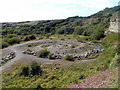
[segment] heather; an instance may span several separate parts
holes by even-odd
[[[16,65],[11,68],[12,71],[10,71],[3,73],[3,88],[16,88],[20,87],[25,88],[36,88],[40,86],[42,88],[61,88],[65,87],[74,88],[117,88],[118,86],[118,79],[117,70],[119,59],[119,55],[117,51],[117,47],[116,43],[117,39],[117,34],[113,34],[115,33],[109,35],[102,40],[102,42],[98,42],[98,43],[102,43],[105,50],[104,52],[99,54],[95,59],[98,59],[85,63],[80,63],[75,61],[81,61],[79,60],[72,61],[64,60],[62,61],[66,61],[62,66],[58,64],[50,64],[50,63],[42,65],[40,68],[42,69],[42,74],[40,75],[35,75],[21,76],[20,73],[19,67],[16,66]],[[31,65],[32,64],[27,64],[27,66]],[[113,35],[115,39],[114,41],[113,39]],[[109,42],[111,42],[110,44],[106,44]],[[38,65],[40,65],[39,63]]]
[[[112,70],[106,70],[99,73],[101,74],[93,76],[86,78],[87,79],[83,82],[76,84],[68,86],[67,88],[114,88],[118,87],[118,68],[116,68]]]

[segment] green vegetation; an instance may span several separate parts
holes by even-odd
[[[36,75],[40,75],[42,72],[40,65],[39,66],[37,62],[32,62],[31,65],[28,66],[26,65],[21,66],[21,70],[20,75],[28,76],[29,75],[34,75],[32,76]]]
[[[101,53],[98,55],[91,57],[95,59],[97,59],[92,61],[84,63],[77,63],[71,55],[67,55],[63,61],[67,60],[69,61],[73,61],[75,62],[68,62],[73,64],[64,66],[55,64],[42,64],[42,66],[39,65],[35,62],[29,65],[24,65],[20,67],[21,71],[18,70],[18,67],[12,70],[12,72],[7,72],[3,73],[3,88],[55,88],[68,87],[69,85],[78,84],[82,83],[82,88],[84,83],[85,85],[88,80],[90,80],[86,86],[85,87],[90,88],[118,88],[118,71],[117,71],[120,61],[120,49],[119,51],[120,46],[118,41],[120,34],[116,33],[111,33],[105,36],[104,33],[108,28],[109,26],[109,21],[120,9],[119,5],[115,7],[111,8],[107,8],[95,14],[88,17],[70,17],[64,20],[53,20],[37,21],[37,25],[33,22],[9,23],[4,23],[3,25],[3,29],[2,33],[3,37],[3,48],[8,46],[11,45],[19,43],[23,41],[27,41],[39,38],[40,39],[44,37],[46,37],[43,39],[54,37],[58,37],[53,40],[77,39],[75,40],[81,41],[85,40],[101,44],[105,50]],[[43,58],[51,57],[51,56],[50,52],[46,49],[44,49],[37,52],[37,56]],[[109,76],[107,75],[105,74],[109,74]],[[97,84],[94,83],[97,82]],[[25,38],[22,37],[24,36]],[[75,47],[74,45],[73,48]],[[69,63],[64,63],[67,64]],[[97,77],[98,79],[95,78]],[[98,81],[95,80],[100,80]]]
[[[47,58],[50,53],[51,52],[47,51],[47,49],[43,49],[37,52],[37,56],[43,58]]]
[[[18,36],[15,34],[9,34],[8,33],[7,38],[12,38]]]
[[[56,32],[56,34],[64,34],[64,29],[58,29]]]
[[[16,37],[12,37],[14,38],[11,38],[7,40],[8,44],[12,45],[15,44],[19,44],[21,41],[22,40]]]
[[[104,76],[105,75],[99,75],[104,71],[108,73],[113,73],[117,75],[117,70],[116,70],[118,66],[119,61],[118,56],[119,56],[118,54],[117,47],[116,43],[118,39],[118,34],[112,33],[105,37],[101,42],[101,43],[105,49],[106,50],[102,52],[104,53],[99,54],[99,55],[97,58],[98,60],[87,63],[78,63],[62,67],[56,69],[56,65],[55,67],[52,63],[52,65],[46,65],[46,64],[42,66],[42,68],[43,72],[41,76],[37,75],[34,76],[34,73],[32,77],[30,76],[32,75],[24,76],[25,75],[21,76],[16,71],[16,69],[12,72],[4,73],[3,76],[3,87],[11,88],[20,87],[32,88],[36,88],[40,86],[40,88],[51,88],[66,87],[72,84],[76,84],[90,79],[88,78],[91,77],[95,75],[100,77],[102,81],[101,82],[106,80]],[[115,88],[117,87],[117,83],[118,81],[117,76],[115,77],[114,78],[112,74],[109,78],[112,80],[110,81],[105,81],[111,86],[105,86],[103,87]],[[35,67],[37,70],[36,64],[32,64],[32,65],[25,67],[26,68],[22,71],[31,71],[29,70],[35,71]],[[33,68],[28,70],[28,67]],[[92,87],[88,85],[87,87],[91,88]],[[92,82],[93,81],[89,82],[92,83]],[[25,74],[26,75],[29,73]],[[111,82],[113,83],[108,83]],[[46,49],[45,51],[47,51]],[[9,78],[10,77],[12,78]]]
[[[2,42],[2,48],[8,47],[8,44],[6,42]]]
[[[72,61],[76,60],[70,55],[66,55],[65,58],[65,60]]]
[[[56,31],[56,34],[71,34],[75,31],[74,30],[73,28],[68,28],[64,27],[59,29]]]
[[[99,40],[104,37],[105,37],[104,34],[105,30],[109,27],[110,19],[111,18],[115,17],[115,16],[118,12],[120,10],[120,6],[116,6],[112,8],[107,8],[102,11],[99,12],[95,14],[88,17],[80,17],[76,16],[67,18],[68,19],[54,20],[45,20],[32,22],[28,21],[27,22],[9,23],[3,23],[2,26],[2,34],[3,42],[5,42],[9,45],[7,46],[11,45],[19,43],[25,41],[33,40],[38,38],[41,39],[41,37],[45,37],[48,38],[52,35],[57,34],[73,34],[74,36],[79,35],[83,35],[87,37],[83,39],[86,40],[91,40],[96,39],[94,40]],[[13,40],[17,38],[17,40]],[[5,45],[6,48],[7,45]]]
[[[84,30],[80,27],[82,26],[79,26],[75,27],[75,30],[73,34],[80,35],[82,35],[83,31]]]
[[[25,65],[21,67],[21,70],[20,75],[28,76],[30,71],[29,72],[29,67]]]
[[[39,66],[37,62],[32,62],[32,64],[30,66],[30,74],[34,75],[38,75],[42,73],[42,71],[40,65]]]
[[[26,37],[25,37],[24,41],[28,41],[36,39],[35,35],[30,35]]]
[[[92,33],[91,38],[96,40],[100,40],[100,39],[105,37],[104,32],[105,30],[103,29],[105,29],[103,25],[103,28],[101,24],[100,26],[97,27],[99,27],[98,30],[94,31],[94,33]],[[102,27],[102,28],[101,29],[101,27]]]

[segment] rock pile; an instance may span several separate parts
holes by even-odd
[[[103,49],[94,49],[92,50],[91,50],[87,52],[84,54],[79,54],[72,56],[75,58],[80,58],[81,59],[90,57],[97,53],[99,53],[105,50]]]
[[[16,56],[15,53],[16,52],[12,52],[10,53],[1,59],[0,62],[1,63],[5,62],[12,59]]]
[[[48,58],[51,59],[61,59],[65,56],[58,54],[54,55],[56,54],[50,54],[52,55]]]
[[[23,51],[24,54],[27,54],[36,56],[36,52],[33,51],[29,49],[25,50],[27,51]]]

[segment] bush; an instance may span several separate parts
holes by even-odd
[[[64,28],[65,34],[71,34],[75,31],[74,30],[73,28],[66,28],[68,27]]]
[[[43,90],[45,90],[40,86],[42,85],[37,85],[36,89]]]
[[[32,47],[32,45],[28,45],[28,47]]]
[[[7,38],[12,38],[18,36],[15,34],[9,34],[8,33]]]
[[[38,53],[37,51],[37,56],[41,58],[47,58],[50,53],[51,52],[47,51],[47,49],[44,49],[40,50]]]
[[[75,31],[74,30],[73,28],[63,27],[61,28],[56,31],[56,34],[71,34]]]
[[[100,39],[105,37],[104,32],[105,31],[97,31],[93,33],[91,37],[91,38],[96,40],[100,40]]]
[[[76,37],[76,39],[78,42],[86,40],[84,38]]]
[[[108,65],[106,64],[100,67],[98,65],[97,70],[98,71],[103,71],[107,69],[108,69]]]
[[[29,67],[26,65],[25,65],[21,67],[21,70],[20,75],[28,76],[30,72]]]
[[[25,37],[24,41],[28,41],[36,39],[37,38],[33,35],[28,35],[30,36]]]
[[[75,29],[73,34],[80,35],[82,35],[83,31],[83,29],[79,26],[78,25]]]
[[[31,74],[32,75],[40,75],[42,72],[40,65],[39,66],[37,62],[32,62],[30,66],[24,65],[20,68],[20,75],[22,75],[27,76]]]
[[[27,37],[25,37],[24,41],[28,41],[31,40]]]
[[[86,30],[81,34],[85,36],[90,36],[91,34],[90,30]]]
[[[31,66],[30,67],[30,74],[34,75],[38,75],[41,74],[42,71],[40,65],[39,66],[37,62],[32,62]]]
[[[65,60],[72,61],[76,60],[72,57],[74,56],[68,55],[66,57],[65,55]]]
[[[33,35],[30,35],[29,38],[31,40],[33,40],[37,38]]]
[[[8,43],[6,42],[2,42],[2,48],[8,47]]]
[[[64,29],[62,27],[60,30],[59,28],[56,32],[56,34],[64,34]]]
[[[15,44],[19,44],[22,40],[17,37],[13,37],[13,38],[7,40],[8,44],[12,45]]]
[[[114,58],[115,59],[114,63],[115,61],[115,66],[119,67],[120,65],[120,55],[118,54],[116,54]]]

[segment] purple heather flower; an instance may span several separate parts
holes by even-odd
[[[102,81],[103,85],[104,84],[108,83],[106,81]]]

